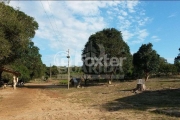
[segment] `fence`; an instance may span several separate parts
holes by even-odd
[[[111,75],[106,75],[102,74],[102,75],[88,74],[83,74],[85,75],[79,74],[71,74],[70,76],[77,78],[83,77],[83,78],[91,80],[98,79],[110,79],[111,76],[111,79],[117,80],[124,79],[124,75],[113,75],[109,76]],[[68,74],[59,74],[57,75],[53,75],[51,78],[51,79],[64,80],[68,79]]]

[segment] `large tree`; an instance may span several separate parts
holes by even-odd
[[[9,6],[8,6],[1,2],[0,5],[0,43],[1,41],[0,48],[0,67],[4,67],[3,66],[11,63],[17,59],[17,58],[21,57],[21,53],[23,53],[29,44],[29,43],[34,36],[35,34],[35,30],[39,29],[38,28],[38,23],[31,17],[27,15],[23,12],[15,9]]]
[[[133,56],[133,64],[136,71],[138,71],[138,77],[142,77],[143,74],[145,77],[145,81],[148,80],[150,74],[157,71],[159,66],[159,56],[155,50],[154,51],[152,47],[154,46],[150,43],[146,44],[143,44],[139,49]]]
[[[125,74],[131,70],[132,65],[132,55],[130,54],[130,50],[128,45],[127,45],[123,39],[121,32],[113,28],[108,28],[110,29],[104,29],[101,31],[97,32],[89,37],[89,38],[83,50],[82,55],[83,65],[83,69],[84,73],[89,74],[108,74],[110,75],[119,73],[124,74]]]
[[[11,66],[11,68],[20,72],[23,78],[27,79],[31,78],[36,77],[42,74],[43,65],[41,60],[41,56],[39,53],[39,48],[35,47],[31,39],[33,38],[35,34],[35,30],[39,29],[38,28],[38,24],[34,19],[34,18],[27,15],[23,12],[19,10],[6,5],[4,3],[0,3],[0,43],[1,41],[0,48],[0,68],[2,68],[5,66]],[[0,74],[0,78],[3,71],[1,69]]]

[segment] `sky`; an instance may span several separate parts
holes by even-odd
[[[9,5],[24,12],[28,15],[32,17],[38,22],[39,26],[35,36],[32,40],[35,44],[40,50],[39,51],[42,56],[42,62],[48,66],[52,65],[61,66],[67,66],[68,62],[67,57],[66,59],[68,48],[70,52],[70,66],[74,65],[78,66],[82,65],[81,56],[82,50],[89,37],[93,34],[106,28],[115,28],[122,32],[123,39],[128,45],[132,54],[138,51],[139,47],[143,44],[152,43],[154,48],[160,56],[165,58],[170,63],[174,63],[174,58],[178,55],[180,46],[180,1],[113,1],[109,0],[103,1],[52,1],[49,0],[39,1],[32,0],[32,1],[11,0]]]

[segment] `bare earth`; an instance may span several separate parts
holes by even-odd
[[[130,91],[117,91],[121,86],[121,84],[118,84],[110,86],[103,85],[101,86],[95,86],[84,88],[77,89],[72,87],[69,91],[65,88],[61,88],[61,86],[57,86],[50,82],[51,83],[41,83],[41,85],[38,83],[29,83],[24,86],[26,87],[21,87],[14,90],[10,87],[0,90],[0,120],[107,120],[111,119],[126,120],[149,120],[153,119],[155,120],[167,117],[164,115],[159,115],[151,113],[147,111],[142,111],[131,109],[125,109],[113,111],[108,110],[103,107],[103,104],[116,98],[122,94],[130,96],[135,94]],[[177,119],[176,117],[171,119]],[[136,83],[131,83],[134,84]]]

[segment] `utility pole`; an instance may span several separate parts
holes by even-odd
[[[69,48],[67,52],[68,52],[67,59],[68,57],[68,90],[69,88],[70,75],[69,64],[70,55],[69,57]]]
[[[51,79],[51,63],[50,65],[50,81]]]

